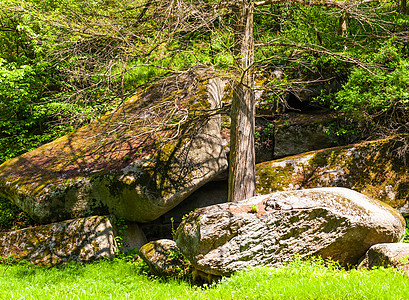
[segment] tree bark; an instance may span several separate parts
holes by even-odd
[[[255,115],[254,78],[251,68],[254,62],[253,11],[254,13],[254,2],[251,0],[241,0],[235,11],[236,20],[235,33],[235,49],[236,61],[241,71],[241,78],[235,85],[233,95],[231,113],[231,131],[229,177],[229,201],[239,201],[254,196],[256,192],[255,185],[255,154],[254,145]]]
[[[407,49],[404,50],[408,51],[408,47],[409,39],[407,31],[408,31],[408,24],[406,21],[403,25],[403,30],[405,33],[404,44],[405,46],[403,47]],[[407,0],[402,0],[401,3],[401,12],[403,15],[407,15]]]

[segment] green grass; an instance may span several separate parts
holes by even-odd
[[[322,261],[301,262],[297,260],[283,267],[275,269],[259,268],[244,272],[240,272],[229,278],[225,278],[217,284],[203,287],[193,286],[186,282],[173,280],[165,281],[151,277],[146,274],[146,268],[139,263],[118,259],[101,261],[91,264],[71,264],[62,268],[42,268],[29,265],[14,265],[9,267],[0,264],[0,299],[407,299],[409,292],[409,279],[395,269],[381,269],[360,271],[354,270],[346,271],[338,268],[334,265],[325,266]]]
[[[223,281],[212,290],[208,294],[215,298],[232,299],[273,299],[407,299],[409,292],[409,279],[398,271],[390,268],[386,269],[382,268],[374,270],[364,270],[360,271],[354,270],[347,271],[339,269],[334,264],[327,267],[321,262],[317,261],[313,262],[304,262],[296,261],[287,266],[276,269],[259,268],[249,272],[244,272]]]

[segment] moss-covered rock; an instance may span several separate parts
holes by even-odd
[[[402,146],[402,140],[406,136],[395,136],[390,138],[346,146],[326,149],[302,154],[269,162],[261,163],[256,166],[257,189],[258,194],[268,194],[275,191],[320,187],[347,187],[389,204],[405,215],[409,214],[409,169],[405,164],[405,157],[399,158],[396,153]]]
[[[198,188],[227,169],[227,159],[223,148],[220,132],[221,122],[217,114],[224,91],[224,84],[211,69],[199,67],[192,71],[167,78],[154,84],[130,99],[116,110],[96,121],[68,135],[4,163],[0,167],[0,195],[12,200],[38,222],[45,223],[93,214],[112,213],[129,221],[146,222],[156,218],[174,207]]]
[[[334,127],[337,122],[338,116],[331,114],[285,114],[280,119],[275,122],[274,145],[274,159],[280,158],[288,156],[335,146],[343,145],[347,144],[346,141],[337,136],[331,132],[331,128]]]
[[[345,137],[338,136],[334,133],[341,119],[337,115],[325,113],[304,114],[296,113],[288,113],[284,114],[278,114],[273,117],[256,117],[255,147],[256,161],[258,163],[268,161],[311,151],[337,146],[345,145],[350,143],[354,136]]]
[[[148,265],[153,274],[162,277],[181,277],[185,276],[188,270],[190,265],[187,261],[182,254],[174,241],[165,239],[160,239],[162,240],[153,241],[146,244],[140,248],[139,255]]]
[[[23,229],[21,230],[0,233],[0,257],[12,257],[18,261],[23,260],[31,262],[35,264],[46,266],[50,266],[63,264],[69,261],[76,261],[85,262],[104,257],[113,257],[118,248],[114,238],[114,232],[111,218],[104,216],[95,216],[93,217],[83,218]]]

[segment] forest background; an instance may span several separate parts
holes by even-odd
[[[235,6],[230,1],[134,0],[59,1],[55,0],[1,0],[0,5],[0,163],[46,143],[96,119],[105,113],[121,105],[138,90],[165,76],[185,71],[199,64],[212,65],[223,77],[238,81],[243,72],[237,64],[237,53],[235,49]],[[322,83],[321,94],[312,100],[312,105],[332,113],[340,120],[331,133],[348,139],[352,137],[357,141],[408,132],[409,72],[408,24],[407,1],[288,1],[255,1],[254,23],[255,63],[250,67],[256,78],[256,87],[268,94],[259,108],[270,111],[275,116],[290,108],[288,94],[297,95],[314,83]],[[26,226],[31,221],[7,200],[0,201],[0,227],[5,228]],[[230,107],[227,103],[222,113],[228,116]],[[338,89],[329,88],[333,82],[341,83]],[[407,155],[404,148],[400,155]]]

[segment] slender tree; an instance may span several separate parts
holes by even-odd
[[[283,3],[296,3],[304,5],[337,8],[342,11],[340,19],[340,35],[344,36],[347,30],[346,17],[355,17],[363,23],[372,23],[374,15],[372,10],[366,11],[359,10],[359,6],[372,1],[362,0],[353,2],[325,0],[324,1],[304,0],[265,0],[256,2],[252,0],[241,0],[233,8],[235,20],[234,32],[235,42],[235,53],[236,63],[240,71],[240,78],[234,86],[231,111],[231,131],[229,177],[229,201],[237,201],[255,196],[256,191],[254,137],[255,127],[255,107],[254,84],[254,75],[253,73],[255,64],[254,57],[254,12],[255,6],[260,7],[267,5]],[[363,64],[356,60],[343,57],[343,58],[359,64],[365,67]],[[319,44],[323,43],[317,32]],[[402,0],[402,8],[404,1],[406,9],[406,0]],[[272,46],[275,42],[266,44]],[[323,52],[322,48],[317,52]],[[312,47],[308,50],[314,50]]]
[[[235,21],[236,23],[234,32],[235,44],[235,55],[240,72],[240,79],[234,86],[231,111],[231,131],[229,177],[229,201],[236,201],[248,198],[254,196],[256,192],[255,179],[255,152],[254,147],[255,113],[254,78],[252,69],[254,64],[254,22],[253,18],[254,12],[254,1],[250,0],[241,0],[234,9]]]

